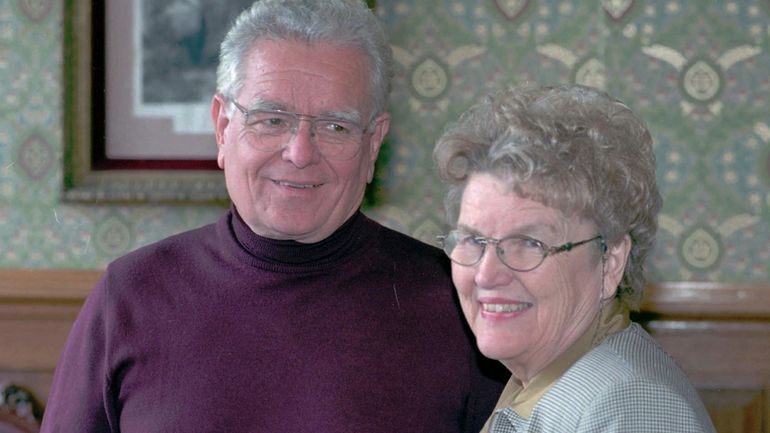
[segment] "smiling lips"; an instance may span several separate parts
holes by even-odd
[[[278,181],[274,180],[273,182],[277,185],[296,189],[301,189],[316,188],[321,186],[323,184],[303,184],[295,183],[284,181]]]
[[[510,313],[522,311],[532,306],[532,303],[517,303],[511,304],[489,303],[481,303],[481,307],[484,312],[491,313]]]

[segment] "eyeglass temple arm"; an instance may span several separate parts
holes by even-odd
[[[607,251],[607,247],[606,243],[601,235],[592,238],[577,242],[568,242],[562,245],[556,247],[552,247],[548,253],[551,254],[565,251],[569,251],[574,248],[581,245],[591,242],[598,239],[602,242],[600,242],[603,253]]]

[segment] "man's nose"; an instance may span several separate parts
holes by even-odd
[[[284,146],[282,156],[284,160],[289,161],[299,168],[305,167],[317,162],[320,158],[319,148],[316,144],[316,138],[314,124],[310,119],[305,119],[299,118],[297,123],[291,130],[291,134],[286,145]]]

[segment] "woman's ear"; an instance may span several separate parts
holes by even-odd
[[[618,285],[623,277],[631,247],[631,241],[630,237],[627,233],[619,240],[610,245],[606,243],[606,248],[603,259],[603,288],[602,299],[612,299],[616,294]]]

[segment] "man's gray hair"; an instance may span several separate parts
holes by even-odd
[[[392,85],[393,69],[393,55],[384,30],[380,22],[370,9],[361,0],[259,0],[238,16],[221,45],[219,65],[217,71],[217,91],[228,99],[233,99],[242,88],[245,75],[244,63],[255,44],[267,40],[299,40],[310,44],[323,43],[361,49],[368,59],[372,105],[370,115],[372,119],[386,110]]]

